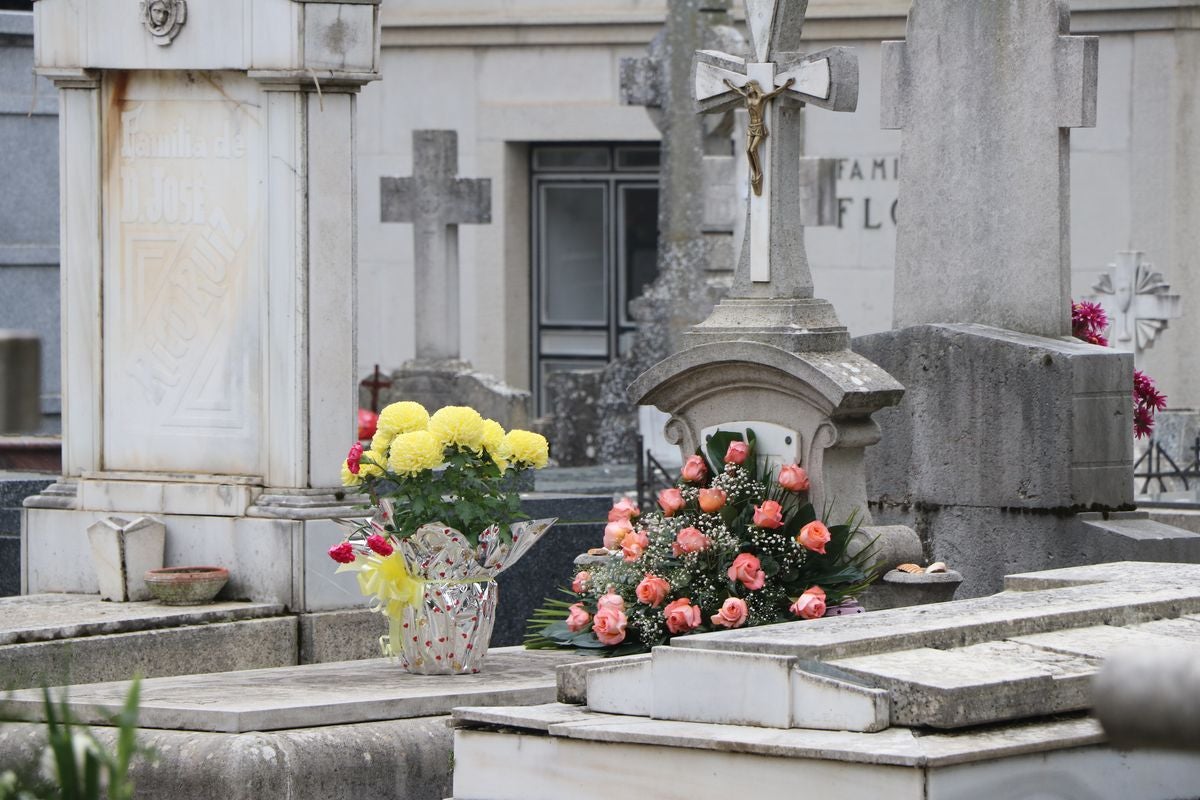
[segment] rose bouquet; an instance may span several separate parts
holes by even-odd
[[[508,431],[469,407],[445,407],[431,415],[417,402],[398,402],[382,410],[369,451],[356,442],[342,466],[342,483],[365,493],[375,513],[367,520],[340,520],[350,531],[345,540],[329,549],[329,556],[342,565],[337,571],[356,571],[361,593],[372,598],[372,609],[389,618],[389,634],[380,639],[384,654],[398,657],[406,670],[427,673],[477,672],[491,634],[496,604],[495,576],[512,564],[544,534],[554,520],[523,521],[518,493],[511,488],[515,473],[544,467],[548,461],[548,442],[538,434],[520,430]]]
[[[865,588],[878,574],[870,546],[852,550],[850,543],[858,529],[854,518],[834,526],[821,519],[807,500],[809,477],[801,466],[789,463],[772,470],[754,456],[755,435],[720,431],[710,438],[704,453],[688,457],[676,486],[659,492],[657,511],[642,515],[634,502],[623,498],[610,511],[602,545],[580,557],[568,600],[548,600],[530,621],[525,646],[536,649],[571,648],[614,656],[646,651],[673,636],[820,617]]]

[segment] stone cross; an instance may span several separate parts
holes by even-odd
[[[806,103],[837,111],[852,111],[857,107],[858,75],[857,59],[845,48],[832,48],[808,55],[797,53],[808,0],[746,0],[746,18],[752,44],[749,60],[706,49],[695,54],[693,96],[701,113],[718,113],[744,104],[751,114],[746,150],[752,169],[746,238],[730,295],[802,298],[812,296],[812,283],[799,220],[801,109]]]
[[[1170,285],[1160,272],[1154,270],[1153,265],[1143,261],[1142,251],[1121,251],[1107,273],[1103,273],[1093,289],[1097,294],[1095,298],[1104,309],[1110,321],[1109,344],[1117,349],[1139,353],[1152,345],[1157,335],[1167,328],[1170,320],[1182,316],[1180,295],[1170,294]]]
[[[1069,128],[1095,126],[1098,38],[1069,35],[1068,0],[1009,0],[1005,2],[973,2],[961,0],[913,0],[905,42],[884,42],[881,127],[903,130],[896,267],[894,323],[897,328],[929,323],[980,323],[1036,335],[1056,337],[1070,335],[1069,180]]]
[[[491,179],[469,179],[457,177],[457,135],[455,131],[432,130],[413,130],[413,149],[414,174],[408,178],[381,177],[381,221],[414,224],[414,283],[416,335],[416,359],[423,361],[450,361],[459,359],[459,290],[457,225],[462,224],[485,224],[491,221]]]

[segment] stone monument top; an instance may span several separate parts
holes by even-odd
[[[1095,126],[1098,38],[1069,35],[1068,0],[1015,0],[1011,2],[961,2],[957,0],[914,0],[904,42],[885,42],[883,52],[882,128],[904,130],[899,206],[902,217],[897,236],[894,326],[898,328],[929,323],[979,323],[1042,336],[1070,335],[1069,235],[1069,128]]]
[[[630,396],[669,415],[664,438],[689,455],[716,429],[741,430],[751,428],[777,445],[759,454],[801,464],[812,478],[811,502],[835,515],[856,513],[869,525],[862,460],[863,449],[879,440],[878,427],[869,417],[875,410],[898,402],[903,388],[875,364],[849,350],[849,336],[830,303],[815,298],[804,245],[800,208],[800,151],[802,106],[809,103],[838,111],[852,111],[857,105],[858,73],[856,57],[843,47],[806,55],[797,54],[807,1],[746,0],[746,14],[752,42],[750,59],[704,50],[696,52],[692,85],[700,114],[745,106],[749,115],[745,152],[749,165],[749,195],[747,231],[731,292],[704,321],[683,335],[684,347],[645,372],[630,387]]]

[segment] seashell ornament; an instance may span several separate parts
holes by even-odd
[[[915,564],[907,563],[898,565],[895,569],[910,574],[920,574],[925,572],[925,569]]]

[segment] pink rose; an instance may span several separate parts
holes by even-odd
[[[638,601],[652,607],[659,607],[664,602],[670,591],[671,587],[668,581],[663,578],[648,573],[637,586],[635,591]]]
[[[374,552],[383,557],[389,556],[394,552],[394,548],[384,536],[377,534],[369,536],[366,540],[366,543]]]
[[[691,483],[697,483],[701,482],[706,478],[708,471],[704,459],[698,455],[693,455],[688,457],[683,466],[681,472],[682,479]]]
[[[625,601],[621,596],[611,591],[611,587],[609,592],[598,599],[597,604],[598,609],[612,609],[623,612],[625,609]]]
[[[734,441],[730,443],[724,458],[725,463],[741,465],[748,457],[750,452],[749,445],[742,441]]]
[[[691,631],[698,627],[702,621],[701,609],[697,606],[691,605],[690,598],[685,597],[676,600],[666,606],[663,612],[669,632],[676,635]]]
[[[813,586],[807,590],[791,605],[789,610],[795,615],[804,619],[813,619],[823,617],[826,611],[826,597],[824,591],[818,586]]]
[[[591,617],[584,607],[582,603],[576,603],[570,606],[567,622],[568,630],[573,633],[578,633],[591,621]]]
[[[662,508],[664,516],[670,517],[685,507],[685,501],[679,488],[670,488],[660,491],[657,498],[659,506]]]
[[[685,553],[698,552],[705,550],[710,546],[711,542],[710,538],[694,527],[687,527],[678,532],[675,540],[672,544],[672,551],[675,556],[679,556]]]
[[[356,557],[353,547],[349,542],[343,542],[338,545],[331,547],[328,551],[329,556],[338,563],[347,564],[354,562]]]
[[[611,607],[602,607],[596,613],[593,619],[593,632],[602,644],[610,646],[620,644],[626,637],[627,616],[621,611]]]
[[[727,573],[730,580],[742,583],[747,589],[753,591],[761,589],[765,584],[766,577],[758,557],[749,553],[741,553],[734,560]]]
[[[797,542],[806,548],[822,555],[826,553],[825,547],[831,538],[830,532],[823,522],[816,520],[802,527],[796,538]]]
[[[649,544],[649,537],[645,532],[639,531],[635,531],[624,537],[621,546],[624,560],[628,563],[635,561],[642,556]]]
[[[810,487],[810,481],[807,473],[801,466],[788,464],[781,467],[779,473],[777,480],[778,484],[785,490],[793,492],[800,492],[807,491]]]
[[[607,524],[604,531],[603,543],[605,548],[609,550],[615,550],[619,549],[624,538],[629,534],[633,532],[633,526],[629,519],[625,518],[620,518]]]
[[[580,571],[575,577],[572,583],[572,589],[576,594],[580,594],[586,590],[591,577],[590,572],[586,571]]]
[[[717,488],[708,488],[704,489],[700,489],[698,501],[701,510],[707,513],[714,513],[721,510],[725,506],[727,499],[727,495],[724,490]]]
[[[778,502],[771,500],[766,500],[759,506],[754,506],[753,524],[759,527],[767,529],[777,529],[783,525],[782,514],[782,507]]]
[[[631,520],[639,516],[641,512],[636,503],[628,497],[624,497],[612,507],[608,513],[608,521],[612,522],[622,519]]]
[[[748,609],[744,600],[734,597],[730,597],[725,600],[719,613],[710,617],[712,624],[730,629],[739,627],[744,624],[748,616]]]

